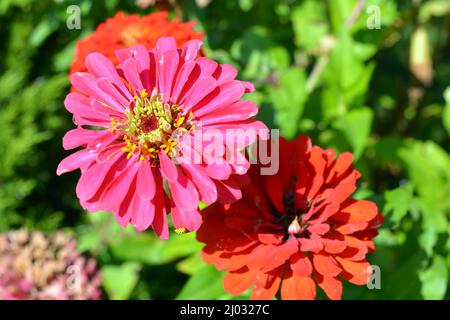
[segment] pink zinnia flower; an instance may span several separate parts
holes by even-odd
[[[130,223],[139,231],[152,227],[162,239],[168,238],[167,212],[171,212],[174,226],[192,231],[197,229],[202,221],[198,208],[198,200],[210,204],[215,202],[230,203],[241,197],[240,186],[244,183],[249,163],[239,151],[252,143],[260,132],[267,139],[267,129],[263,123],[250,118],[259,112],[256,103],[240,100],[244,93],[254,91],[252,83],[235,80],[237,72],[231,65],[221,65],[204,57],[197,57],[202,42],[194,39],[186,43],[182,49],[177,49],[174,38],[161,38],[150,52],[141,45],[115,51],[119,64],[115,67],[104,55],[93,53],[86,57],[87,73],[75,73],[71,75],[71,82],[78,92],[70,93],[65,100],[65,106],[74,116],[74,122],[78,127],[68,132],[63,139],[64,149],[83,148],[61,161],[57,170],[57,175],[80,168],[81,176],[77,185],[76,192],[82,206],[90,212],[102,211],[113,211],[117,220],[123,227]],[[221,148],[217,148],[217,140],[205,138],[205,133],[212,130],[222,138]],[[244,138],[236,129],[247,132]],[[234,159],[228,159],[231,152]]]

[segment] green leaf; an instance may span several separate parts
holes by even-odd
[[[140,264],[133,262],[128,262],[118,266],[114,265],[107,265],[102,268],[101,271],[103,279],[103,285],[110,299],[115,300],[124,300],[129,298],[139,279],[138,274],[140,270]]]
[[[176,267],[178,271],[190,275],[192,275],[200,269],[204,264],[204,263],[201,258],[201,254],[200,253],[196,253],[179,262]]]
[[[364,97],[367,91],[375,66],[373,62],[369,63],[365,66],[364,62],[374,51],[363,49],[358,44],[352,37],[348,30],[344,29],[337,35],[337,40],[336,45],[331,53],[329,62],[324,71],[323,78],[329,87],[328,100],[333,97],[334,102],[338,104],[340,108],[334,108],[340,111],[349,109],[352,107],[360,107],[364,102]]]
[[[351,15],[354,7],[358,0],[334,0],[329,2],[330,9],[329,10],[334,31],[338,33],[341,29],[345,28],[345,24],[347,20]]]
[[[422,214],[422,229],[425,230],[435,229],[438,233],[444,233],[448,231],[448,227],[449,223],[447,218],[444,212],[438,208],[437,208],[436,204],[428,202],[423,199],[419,199],[415,198],[413,204],[418,207]]]
[[[222,281],[222,272],[219,272],[214,266],[210,265],[204,265],[190,278],[176,298],[176,299],[181,300],[198,300],[217,299],[227,294],[226,293],[223,288]]]
[[[77,247],[79,251],[83,252],[92,250],[96,248],[101,241],[102,238],[100,233],[96,229],[92,228],[89,229],[79,233],[77,241]]]
[[[432,256],[434,252],[432,252],[437,242],[439,233],[444,233],[448,232],[448,220],[444,212],[440,210],[433,204],[428,202],[424,199],[417,198],[412,201],[414,206],[416,206],[420,211],[422,219],[422,233],[419,237],[419,244],[425,251],[428,256]]]
[[[320,45],[320,42],[323,36],[326,35],[329,29],[326,12],[326,7],[324,2],[312,0],[305,1],[299,6],[294,9],[291,15],[292,22],[295,35],[295,42],[298,47],[304,48],[308,51],[317,51]]]
[[[109,10],[111,11],[115,9],[119,3],[119,0],[106,0],[105,3],[105,7]]]
[[[277,112],[275,120],[280,129],[283,136],[287,138],[294,138],[298,131],[299,125],[299,121],[304,109],[304,106],[308,96],[306,90],[306,76],[303,70],[294,68],[291,68],[281,76],[279,88],[270,90],[271,100]]]
[[[439,255],[435,255],[431,265],[428,269],[424,270],[419,273],[419,278],[422,284],[421,293],[424,299],[430,300],[434,300],[443,299],[445,295],[447,289],[448,281],[448,271],[446,261],[443,257]]]
[[[58,28],[60,24],[60,21],[54,17],[51,17],[45,20],[44,20],[36,26],[36,27],[33,31],[30,37],[30,43],[34,46],[38,47],[39,46]]]
[[[447,0],[431,0],[433,1],[428,1],[421,5],[419,11],[419,19],[421,23],[423,23],[427,22],[434,16],[442,16],[449,15],[450,13],[450,2]]]
[[[353,110],[334,122],[333,126],[342,132],[353,149],[354,155],[356,160],[360,157],[366,146],[371,129],[373,117],[373,113],[372,110],[366,107]]]
[[[255,0],[238,0],[239,5],[242,11],[246,12],[250,10],[251,10],[254,5]]]
[[[448,134],[450,135],[450,86],[449,88],[448,86],[444,92],[444,98],[446,102],[443,113],[443,122]]]
[[[111,244],[111,251],[116,258],[123,260],[132,260],[153,265],[160,265],[191,254],[197,252],[201,249],[202,244],[196,241],[195,237],[195,233],[189,233],[181,235],[172,234],[166,242],[153,235],[148,234],[130,233],[118,239]]]
[[[431,204],[438,209],[446,210],[450,209],[450,199],[448,195],[450,192],[450,155],[438,145],[431,141],[423,142],[417,141],[413,141],[398,150],[399,155],[405,164],[409,175],[420,197],[424,199],[429,204]]]
[[[424,229],[422,233],[420,235],[418,241],[421,248],[423,248],[429,258],[432,256],[434,251],[433,250],[437,242],[438,238],[438,234],[435,228],[430,228],[432,229]]]
[[[390,219],[393,223],[398,224],[408,212],[410,205],[410,203],[413,198],[413,188],[412,184],[407,184],[398,188],[391,190],[385,192],[386,203],[383,211],[386,214],[392,212]]]

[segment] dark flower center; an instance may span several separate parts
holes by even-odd
[[[152,131],[157,129],[159,125],[158,124],[158,119],[153,115],[143,115],[145,116],[141,116],[141,123],[140,125],[143,132],[148,133]]]
[[[306,230],[308,226],[308,222],[303,219],[303,215],[309,211],[310,205],[309,201],[305,201],[304,205],[300,209],[297,205],[295,199],[296,196],[294,191],[289,191],[284,194],[283,201],[285,212],[280,214],[278,212],[279,220],[279,224],[282,226],[286,233],[286,236],[292,235],[305,237],[309,237],[309,232]]]

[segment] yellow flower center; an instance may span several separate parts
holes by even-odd
[[[133,103],[126,111],[127,119],[125,122],[117,122],[117,119],[111,117],[111,130],[123,135],[123,140],[127,145],[121,149],[126,152],[128,159],[137,153],[140,157],[140,160],[149,160],[152,164],[156,164],[159,160],[158,153],[162,151],[172,158],[178,154],[176,148],[178,139],[183,135],[194,129],[193,116],[191,111],[186,117],[181,114],[182,108],[177,104],[164,103],[162,96],[154,91],[150,96],[144,89],[139,96],[135,96]]]

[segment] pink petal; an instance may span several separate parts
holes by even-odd
[[[186,211],[181,208],[177,207],[173,207],[171,211],[172,218],[175,228],[185,228],[190,231],[196,231],[200,226],[202,221],[202,217],[198,210]]]
[[[151,201],[154,205],[155,211],[154,219],[152,225],[155,232],[160,238],[165,240],[169,238],[169,232],[168,225],[167,212],[165,202],[165,197],[164,190],[162,186],[162,179],[159,174],[156,178],[156,185],[159,186],[156,190],[155,198]]]
[[[107,79],[116,85],[122,90],[127,90],[123,83],[119,75],[118,74],[116,69],[110,60],[103,55],[97,52],[93,52],[88,55],[85,60],[85,64],[87,68],[91,74],[98,78],[105,78]]]
[[[165,100],[163,101],[167,101],[173,99],[170,96],[175,75],[178,68],[179,60],[179,54],[177,50],[170,50],[162,53],[161,55],[157,57],[157,72],[158,80],[159,92],[162,93]]]
[[[78,168],[87,166],[90,163],[95,160],[96,154],[87,150],[80,150],[70,155],[62,160],[59,164],[57,168],[57,175],[58,175],[78,169]]]
[[[194,185],[180,170],[177,175],[177,180],[173,182],[169,182],[170,192],[171,197],[176,206],[185,211],[195,211],[198,207],[199,195]]]
[[[238,81],[234,80],[226,83],[217,88],[214,92],[209,95],[205,99],[201,104],[196,105],[193,111],[197,117],[201,117],[209,113],[214,111],[219,108],[227,106],[239,100],[243,95],[245,91],[244,86]]]
[[[216,62],[208,58],[204,57],[201,57],[196,60],[198,66],[200,70],[200,72],[199,76],[212,76],[219,66],[220,65]]]
[[[249,93],[255,91],[255,87],[254,87],[253,83],[246,81],[242,81],[241,83],[243,84],[245,89],[245,93]]]
[[[192,108],[216,88],[216,82],[214,78],[209,76],[205,76],[197,80],[185,95],[181,102],[183,106],[185,111],[189,110]]]
[[[119,207],[119,208],[115,214],[115,218],[122,227],[126,227],[131,219],[133,214],[139,210],[140,206],[140,199],[138,195],[135,191],[136,182],[134,180],[127,194],[122,202]]]
[[[187,41],[182,50],[181,56],[186,62],[189,61],[194,60],[197,56],[200,49],[202,45],[202,41],[195,39]]]
[[[105,147],[100,150],[97,154],[96,161],[102,164],[108,161],[113,157],[119,153],[122,152],[121,148],[125,147],[127,145],[123,142],[118,142]]]
[[[223,136],[228,139],[224,142],[228,145],[231,145],[240,148],[245,147],[253,143],[258,137],[263,140],[268,140],[270,135],[269,130],[265,124],[257,120],[251,119],[246,119],[248,120],[238,122],[220,123],[213,124],[209,125],[204,125],[203,128],[204,131],[211,129],[213,129],[221,131]],[[234,131],[234,135],[229,133],[233,133]]]
[[[143,45],[136,45],[128,48],[117,50],[115,52],[116,57],[120,63],[122,70],[124,62],[128,59],[132,58],[136,61],[137,69],[144,87],[149,93],[153,91],[155,84],[156,79],[155,78],[155,63],[154,54],[149,52]]]
[[[229,178],[232,173],[231,166],[223,161],[222,163],[211,163],[204,165],[205,170],[208,175],[212,178],[218,180],[225,180]]]
[[[97,80],[97,84],[99,88],[112,97],[117,101],[122,108],[118,110],[123,110],[128,107],[131,102],[133,99],[127,88],[124,94],[123,94],[110,82],[104,78],[101,78]]]
[[[148,200],[153,198],[155,194],[156,190],[155,182],[153,174],[152,169],[147,161],[140,161],[140,164],[137,179],[137,191],[141,199]]]
[[[177,75],[177,76],[172,92],[172,97],[173,101],[178,103],[184,95],[185,94],[181,95],[182,91],[186,92],[187,90],[188,89],[183,90],[185,86],[188,87],[187,83],[190,76],[193,71],[196,64],[194,61],[189,61],[185,63],[184,63],[180,69]]]
[[[173,50],[177,50],[177,47],[175,39],[172,37],[162,37],[157,41],[156,45],[155,50],[157,56],[161,55],[163,52]]]
[[[101,197],[99,202],[105,211],[113,211],[117,209],[120,205],[124,199],[127,194],[131,184],[135,178],[137,172],[138,166],[134,163],[131,162],[135,160],[132,157],[129,161],[130,163],[110,184],[105,191]]]
[[[236,69],[232,66],[228,64],[223,64],[218,66],[213,75],[217,80],[218,85],[220,85],[224,83],[235,79],[238,73]]]
[[[145,200],[141,199],[139,208],[132,214],[131,222],[134,227],[139,231],[143,231],[149,228],[149,227],[153,222],[155,215],[155,206],[153,202],[149,200]]]
[[[160,168],[161,172],[166,179],[170,182],[175,182],[177,179],[177,168],[174,162],[166,155],[164,151],[160,151],[159,155],[160,163]]]
[[[126,117],[123,112],[119,111],[118,107],[123,108],[120,104],[116,102],[116,105],[113,105],[112,103],[108,105],[97,100],[92,99],[90,103],[92,109],[109,115],[110,118],[113,117],[116,119],[126,119]],[[113,100],[115,99],[110,99]]]
[[[116,56],[120,59],[118,59],[122,65],[128,58],[132,58],[136,61],[137,65],[138,72],[140,73],[145,70],[149,68],[150,62],[150,58],[149,53],[146,47],[142,45],[135,45],[124,49],[116,51]]]
[[[80,127],[69,131],[64,135],[63,140],[63,148],[66,150],[72,149],[81,146],[85,146],[90,143],[100,138],[105,135],[111,135],[112,133],[106,130],[90,130]]]
[[[90,96],[90,97],[100,101],[114,108],[114,104],[117,103],[111,96],[107,94],[98,87],[97,82],[97,78],[88,73],[81,72],[77,72],[70,75],[70,80],[74,87],[83,93]],[[116,110],[121,112],[122,107]]]
[[[195,184],[200,195],[200,200],[208,204],[211,204],[215,202],[217,198],[217,190],[215,185],[211,179],[208,176],[202,167],[194,165],[188,164],[182,164],[183,169],[187,172],[194,183]]]
[[[235,149],[231,151],[228,152],[232,153],[229,160],[230,164],[233,169],[233,172],[239,175],[241,175],[246,174],[250,167],[250,163],[245,156],[240,150]]]
[[[226,107],[219,109],[208,114],[204,116],[201,120],[203,125],[209,125],[217,123],[222,123],[238,121],[242,121],[254,116],[258,113],[258,108],[255,102],[242,100],[234,103]]]
[[[133,91],[131,92],[134,94],[139,94],[144,88],[144,87],[140,78],[137,67],[137,64],[135,60],[130,58],[126,60],[123,64],[123,69],[125,77],[132,87]]]
[[[103,163],[94,162],[83,172],[78,181],[76,188],[76,194],[79,199],[84,199],[89,200],[94,196],[105,181],[105,177],[107,176],[109,172],[113,173],[118,170],[121,161],[124,159],[118,156],[103,164]]]
[[[110,122],[110,119],[108,115],[97,111],[92,109],[89,98],[79,93],[76,92],[68,94],[64,102],[66,109],[73,114],[77,120],[85,119],[83,123],[77,123],[78,125],[82,125],[87,124],[109,126]]]

